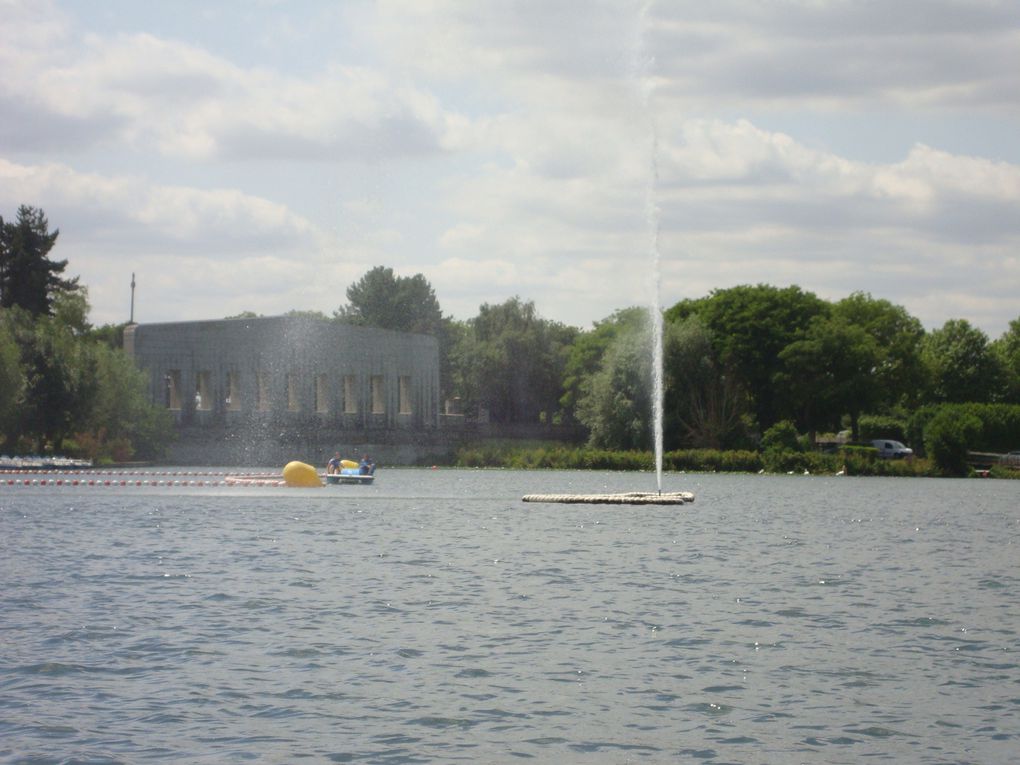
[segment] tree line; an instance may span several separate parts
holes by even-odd
[[[754,448],[768,429],[787,420],[805,434],[849,429],[859,439],[863,417],[905,420],[923,406],[948,403],[1020,404],[1020,317],[995,341],[964,319],[952,319],[930,332],[903,307],[859,291],[832,303],[798,287],[761,284],[718,289],[705,297],[679,301],[664,312],[664,363],[667,448]],[[493,420],[506,423],[577,422],[588,428],[591,446],[616,449],[645,448],[650,443],[651,357],[646,308],[622,308],[585,331],[540,317],[533,303],[514,297],[497,305],[483,304],[475,318],[459,322],[444,316],[424,276],[397,277],[390,268],[376,267],[347,290],[348,303],[333,315],[339,320],[435,334],[441,339],[444,395],[459,398],[470,415],[484,412]]]
[[[707,296],[679,301],[664,311],[665,449],[758,450],[770,434],[793,432],[812,445],[817,434],[849,430],[854,441],[866,437],[923,438],[911,422],[931,422],[941,407],[956,405],[1020,406],[1020,317],[994,340],[964,319],[952,319],[930,332],[903,307],[861,292],[830,302],[798,287],[756,284],[714,290]],[[647,309],[636,305],[621,309],[584,330],[543,318],[533,303],[516,296],[497,304],[483,303],[475,317],[459,321],[445,314],[429,281],[421,274],[400,277],[390,267],[376,266],[347,288],[346,301],[328,317],[320,312],[292,311],[334,321],[435,335],[439,344],[441,392],[467,417],[507,424],[565,425],[584,432],[592,449],[647,450],[651,443],[651,357]],[[143,376],[119,349],[122,326],[90,327],[86,287],[62,275],[68,263],[48,259],[57,237],[41,211],[23,206],[12,223],[0,222],[0,444],[5,449],[60,448],[68,438],[89,444],[93,451],[117,449],[140,457],[157,454],[174,431],[166,412],[146,401]],[[998,446],[1020,435],[995,424]],[[966,430],[961,422],[940,425],[941,431]],[[968,410],[967,417],[992,417],[984,410]]]

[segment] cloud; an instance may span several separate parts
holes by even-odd
[[[663,3],[653,6],[657,22],[649,33],[664,97],[695,103],[738,101],[746,108],[779,108],[797,104],[835,110],[859,109],[864,105],[909,108],[949,109],[978,107],[1015,113],[1020,103],[1020,68],[1016,53],[1020,39],[1020,7],[1008,0],[912,0],[879,4],[834,0],[823,2],[787,0],[774,3],[747,4],[736,0],[709,3]]]
[[[918,144],[898,163],[859,162],[801,144],[790,136],[761,129],[749,121],[700,120],[671,115],[661,121],[672,127],[659,138],[657,198],[663,266],[662,290],[665,304],[740,283],[799,284],[834,300],[860,288],[882,296],[902,294],[921,310],[936,305],[925,290],[949,296],[976,290],[1001,307],[1007,294],[1020,289],[1020,279],[1000,267],[1020,243],[1020,219],[1009,211],[1020,209],[1020,166],[953,154]],[[456,222],[440,240],[454,262],[487,265],[491,259],[518,264],[516,290],[552,308],[555,317],[576,324],[581,313],[607,315],[617,308],[649,301],[649,225],[642,203],[651,177],[640,173],[640,154],[650,150],[639,132],[632,142],[613,142],[614,161],[581,162],[590,172],[557,173],[530,158],[572,153],[570,129],[531,132],[538,145],[517,153],[518,162],[463,179],[449,198]],[[490,303],[500,280],[487,283]],[[929,323],[939,323],[937,313],[921,317]],[[966,302],[955,296],[947,305]]]
[[[34,205],[56,213],[93,235],[102,233],[103,227],[111,227],[121,235],[133,234],[149,237],[163,253],[184,252],[200,243],[215,248],[216,255],[230,257],[231,253],[275,249],[285,243],[291,245],[321,236],[311,222],[278,204],[231,189],[210,190],[160,185],[135,177],[80,173],[62,164],[28,166],[0,160],[0,200],[6,209],[38,199]]]
[[[8,47],[0,56],[6,74],[0,83],[0,106],[17,119],[5,120],[0,135],[4,145],[24,151],[48,152],[59,142],[64,147],[120,146],[137,152],[156,151],[166,156],[193,159],[333,161],[349,160],[374,161],[441,152],[448,118],[429,94],[410,85],[393,82],[382,73],[358,66],[331,66],[311,77],[298,77],[269,69],[242,67],[191,44],[144,33],[126,34],[110,38],[60,36],[61,46],[50,47],[62,24],[51,22],[54,31],[31,33],[50,28],[38,18],[20,19],[28,35],[6,34]]]

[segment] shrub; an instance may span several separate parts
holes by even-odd
[[[968,471],[967,459],[968,451],[981,435],[982,423],[976,416],[963,411],[946,408],[930,421],[925,429],[925,449],[940,474],[960,476],[966,475]]]
[[[773,425],[765,431],[762,437],[760,447],[763,452],[767,452],[771,450],[788,451],[801,451],[801,445],[795,425],[790,420],[783,420]]]
[[[762,468],[760,455],[756,452],[743,450],[725,451],[709,449],[689,449],[672,451],[665,454],[663,460],[664,468],[676,471],[709,472],[756,472]]]
[[[860,440],[869,441],[876,439],[887,439],[908,442],[906,423],[902,420],[894,417],[877,415],[862,415],[859,421]]]
[[[966,403],[931,405],[920,408],[910,417],[907,426],[908,442],[916,447],[923,445],[927,448],[927,428],[943,411],[975,417],[979,423],[979,430],[973,437],[973,441],[968,445],[969,449],[979,451],[1005,452],[1017,448],[1020,443],[1020,405]]]

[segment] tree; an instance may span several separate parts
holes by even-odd
[[[589,430],[589,445],[596,448],[624,450],[647,450],[652,448],[652,428],[651,355],[648,351],[647,320],[642,327],[628,326],[615,337],[605,354],[598,372],[591,377],[578,404],[577,417]]]
[[[398,277],[390,267],[377,266],[368,272],[357,282],[348,287],[346,294],[349,302],[335,311],[334,316],[347,323],[422,334],[437,334],[441,331],[443,315],[433,289],[422,273],[409,277]]]
[[[286,316],[291,317],[312,319],[319,320],[328,320],[328,318],[323,312],[316,310],[305,310],[293,309],[283,314]],[[237,318],[255,318],[253,317],[234,317]]]
[[[876,340],[862,328],[836,317],[817,316],[811,322],[803,337],[789,344],[779,355],[784,367],[776,373],[775,381],[777,388],[783,391],[788,407],[812,438],[819,429],[837,427],[844,412],[850,414],[853,438],[859,438],[859,421],[862,411],[867,411],[883,394],[874,373],[881,358]]]
[[[1001,370],[998,359],[991,351],[986,334],[963,319],[954,319],[946,321],[943,327],[928,334],[922,345],[922,358],[926,368],[929,382],[929,399],[934,402],[990,402],[993,393],[1000,388]]]
[[[22,205],[18,210],[16,222],[6,224],[0,217],[0,307],[20,306],[32,316],[49,315],[56,293],[78,290],[78,279],[65,279],[60,276],[67,266],[67,261],[51,261],[48,256],[56,241],[60,231],[49,232],[47,219],[41,210]]]
[[[646,319],[646,309],[639,307],[631,307],[616,311],[611,316],[595,323],[592,330],[579,333],[567,350],[564,368],[563,388],[564,392],[559,401],[567,421],[575,419],[575,410],[590,380],[599,370],[605,355],[612,342],[620,333],[644,326]]]
[[[89,418],[96,390],[96,359],[93,345],[75,336],[72,330],[49,316],[43,316],[31,321],[25,313],[17,328],[16,335],[20,348],[26,383],[24,403],[19,412],[18,432],[36,442],[37,447],[59,451],[65,438],[72,433],[84,428]]]
[[[924,440],[926,453],[932,460],[936,467],[943,475],[958,476],[966,475],[969,469],[967,462],[968,452],[981,432],[982,426],[981,421],[974,415],[963,411],[952,409],[942,409],[928,424],[924,431]]]
[[[25,389],[25,377],[22,369],[19,349],[7,321],[8,311],[0,308],[0,444],[5,444],[9,439],[8,435],[13,434],[18,410]]]
[[[925,379],[924,369],[921,359],[921,344],[925,333],[921,322],[902,307],[883,299],[876,299],[864,292],[856,292],[833,305],[833,317],[860,328],[874,339],[879,356],[873,374],[875,391],[879,394],[874,401],[875,405],[890,407],[901,404],[914,405],[922,395]]]
[[[745,285],[713,291],[708,297],[695,301],[681,301],[665,313],[668,320],[676,321],[693,314],[698,315],[712,333],[717,356],[725,367],[732,370],[742,387],[751,394],[758,427],[767,428],[779,418],[779,396],[774,384],[775,375],[783,368],[778,354],[805,331],[812,317],[828,313],[830,306],[812,293],[805,292],[796,286],[781,288],[760,284],[756,286]]]
[[[160,456],[173,434],[173,417],[166,408],[152,404],[148,399],[148,385],[145,373],[138,369],[133,360],[119,348],[112,348],[102,342],[95,345],[96,361],[96,395],[85,426],[94,437],[93,442],[100,448],[105,447],[114,452],[114,458],[123,461],[136,457],[152,459]]]
[[[991,349],[997,360],[1003,376],[1001,388],[996,398],[1004,403],[1020,404],[1020,317],[1010,322],[1009,327],[1003,335],[991,344]]]
[[[732,374],[724,368],[715,353],[712,334],[696,314],[678,322],[666,321],[664,328],[664,383],[664,442],[667,450],[683,446],[718,449],[738,446],[745,438],[745,416],[747,412],[747,397]]]
[[[468,404],[485,408],[494,421],[505,423],[523,423],[552,422],[562,393],[562,381],[568,350],[577,333],[576,329],[543,319],[537,313],[534,304],[515,297],[499,305],[482,304],[478,316],[469,322],[453,353],[455,374],[463,386],[459,390]]]

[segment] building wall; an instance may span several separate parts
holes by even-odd
[[[175,447],[183,454],[201,442],[201,452],[209,454],[208,435],[222,432],[225,443],[244,443],[250,448],[271,449],[273,442],[292,440],[295,432],[325,442],[365,442],[367,435],[396,447],[421,441],[421,435],[438,428],[440,409],[438,346],[434,337],[343,324],[301,317],[264,317],[256,318],[132,325],[126,329],[124,347],[148,375],[151,401],[171,408],[179,423],[183,442]],[[258,376],[266,379],[268,396],[265,409],[258,408]],[[344,404],[345,378],[352,379],[353,406]],[[173,377],[180,382],[174,397],[167,385]]]

